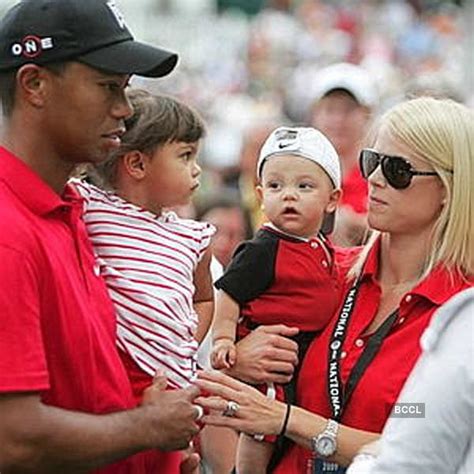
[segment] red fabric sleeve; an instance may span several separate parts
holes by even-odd
[[[41,334],[40,305],[40,294],[38,286],[38,278],[28,258],[20,252],[3,244],[0,248],[0,360],[0,392],[29,391],[37,391],[49,388],[49,380]]]

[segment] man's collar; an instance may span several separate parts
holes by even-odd
[[[58,209],[70,206],[72,201],[78,200],[78,194],[72,187],[66,186],[62,197],[59,195],[34,172],[31,168],[5,148],[0,146],[0,180],[34,213],[40,215],[46,215]]]

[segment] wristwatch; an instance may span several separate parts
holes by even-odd
[[[315,454],[320,457],[326,458],[332,455],[336,452],[337,446],[337,434],[339,426],[337,422],[333,420],[329,419],[325,429],[318,435],[311,438],[311,443],[312,449]]]

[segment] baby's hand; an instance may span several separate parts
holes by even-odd
[[[221,338],[214,341],[213,347],[210,358],[212,367],[215,369],[228,369],[232,367],[235,363],[236,357],[236,350],[235,345],[233,340],[226,338]]]

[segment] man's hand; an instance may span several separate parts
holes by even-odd
[[[199,431],[199,427],[196,422],[201,412],[193,403],[194,399],[198,396],[200,392],[198,388],[193,386],[182,390],[165,390],[166,384],[166,377],[159,375],[154,378],[154,383],[144,391],[142,406],[147,409],[148,413],[151,430],[150,434],[152,446],[164,451],[184,449],[188,447],[191,440]]]
[[[195,419],[203,411],[192,404],[199,393],[198,387],[191,387],[184,390],[164,390],[166,383],[161,379],[147,391],[143,405],[137,408],[104,415],[98,415],[70,411],[42,404],[39,394],[29,393],[0,394],[0,471],[5,472],[19,472],[26,473],[53,472],[81,473],[94,471],[100,467],[108,465],[142,451],[156,448],[164,450],[173,450],[188,447],[190,440],[199,430]]]
[[[186,453],[180,465],[180,474],[199,474],[200,471],[199,466],[200,460],[200,456],[196,453]]]
[[[248,383],[286,383],[291,380],[295,366],[298,362],[298,344],[289,338],[298,334],[298,329],[282,325],[273,325],[271,326],[260,326],[236,344],[237,354],[235,366],[225,372],[232,376]]]

